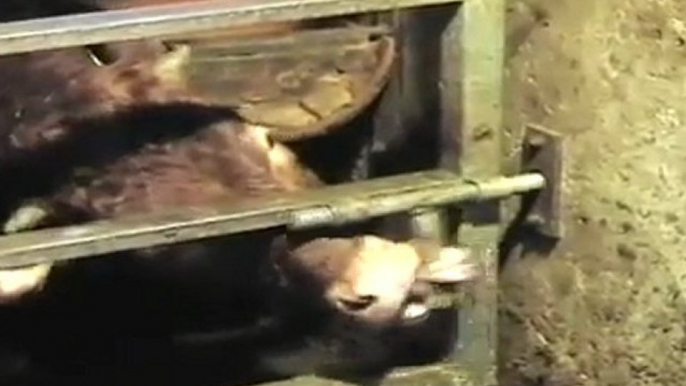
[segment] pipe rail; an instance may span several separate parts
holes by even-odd
[[[226,203],[203,208],[185,208],[170,212],[92,222],[87,224],[23,232],[0,237],[0,269],[16,268],[33,264],[83,258],[121,251],[283,226],[293,230],[305,229],[327,225],[339,225],[415,209],[493,199],[544,188],[545,180],[542,175],[535,173],[477,181],[465,180],[448,171],[438,170],[376,179],[327,187],[310,191],[262,197],[238,203]]]
[[[458,3],[462,0],[264,0],[256,4],[250,0],[237,0],[229,2],[217,0],[192,3],[142,7],[133,9],[102,11],[74,15],[40,18],[35,19],[0,23],[0,55],[12,54],[35,51],[140,39],[156,38],[167,35],[207,32],[217,29],[242,26],[260,23],[289,21],[330,17],[454,3]]]

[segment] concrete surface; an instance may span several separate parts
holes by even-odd
[[[500,384],[505,385],[571,386],[580,385],[627,386],[686,385],[686,251],[686,99],[686,1],[675,0],[511,0],[508,12],[507,88],[508,94],[506,119],[511,141],[516,139],[525,123],[538,123],[562,133],[568,137],[567,173],[565,181],[567,238],[549,255],[524,254],[512,257],[504,267],[501,282],[502,310],[500,320]]]

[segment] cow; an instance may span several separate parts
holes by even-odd
[[[0,178],[3,182],[0,204],[5,234],[165,211],[177,208],[201,207],[220,202],[236,202],[268,194],[283,194],[322,187],[324,183],[287,147],[270,138],[269,128],[245,122],[229,107],[210,104],[191,92],[184,82],[183,70],[191,51],[183,45],[170,51],[147,41],[117,46],[117,60],[106,63],[95,59],[93,48],[81,47],[35,52],[0,57],[0,73],[4,80],[0,86]],[[254,301],[277,315],[288,332],[306,326],[341,343],[339,331],[353,331],[360,336],[376,336],[413,324],[429,315],[429,283],[458,283],[476,278],[477,270],[464,249],[434,245],[431,252],[410,240],[398,243],[371,233],[345,237],[320,237],[294,245],[284,242],[283,230],[268,231],[195,241],[125,252],[126,259],[103,259],[105,265],[92,264],[94,276],[131,264],[126,274],[178,289],[192,299],[218,299],[223,305],[227,296],[236,304]],[[49,263],[0,271],[0,304],[15,305],[51,289],[51,279],[81,262],[57,264]],[[321,361],[291,362],[312,355],[310,346],[298,355],[265,355],[264,366],[278,373],[293,373],[293,368],[329,366],[330,358],[315,354]],[[388,356],[388,348],[380,354],[370,351],[363,358]],[[41,2],[24,0],[24,7]]]

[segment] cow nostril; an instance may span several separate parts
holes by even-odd
[[[346,298],[342,297],[338,299],[339,304],[345,309],[350,311],[357,312],[367,309],[375,303],[377,302],[378,298],[372,295],[365,295],[363,296],[358,296],[350,298]]]
[[[269,149],[273,149],[276,145],[276,143],[273,138],[272,138],[268,135],[266,135],[266,143]]]

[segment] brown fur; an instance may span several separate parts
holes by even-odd
[[[191,136],[175,142],[146,145],[136,153],[128,155],[97,170],[89,170],[91,177],[64,188],[57,197],[62,203],[93,213],[98,217],[115,217],[144,212],[152,212],[180,206],[203,206],[217,201],[238,200],[271,192],[282,192],[319,185],[316,177],[300,166],[294,156],[290,160],[290,166],[273,164],[268,156],[271,149],[263,148],[251,127],[245,126],[238,120],[218,123]],[[290,175],[278,172],[285,168]]]
[[[193,100],[192,96],[185,94],[173,85],[163,82],[157,74],[152,73],[149,61],[124,61],[110,67],[99,67],[94,64],[84,49],[67,49],[57,51],[41,52],[0,57],[0,72],[3,76],[3,81],[0,85],[0,129],[2,133],[4,155],[11,154],[17,149],[28,150],[37,148],[41,143],[55,141],[66,129],[67,121],[92,116],[108,114],[132,105],[168,103]]]

